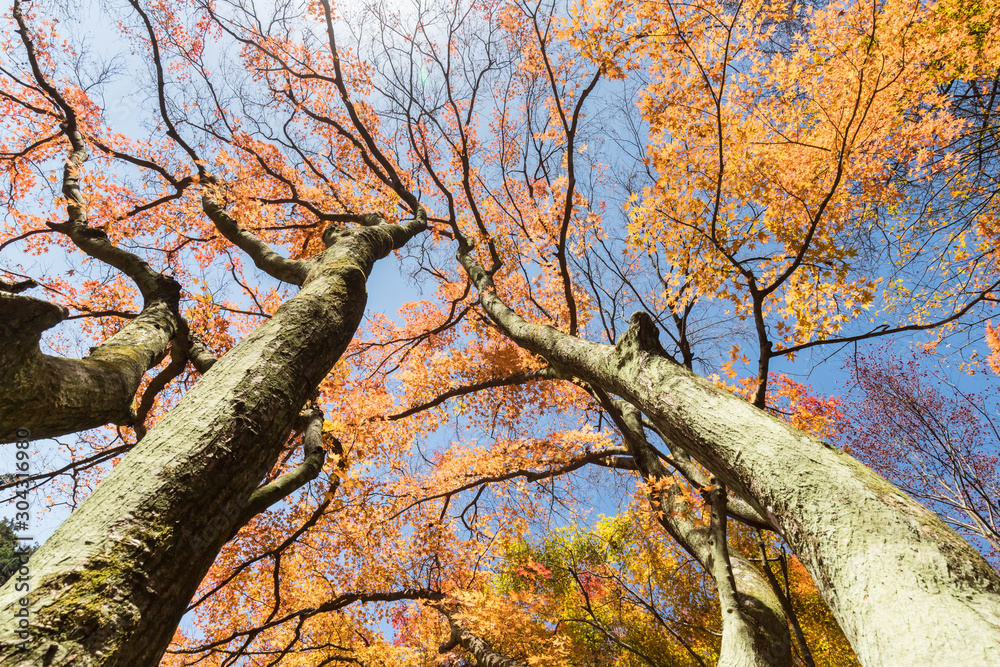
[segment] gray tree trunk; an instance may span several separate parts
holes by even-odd
[[[177,329],[176,309],[178,288],[175,283],[173,293],[166,299],[155,299],[117,334],[96,348],[84,359],[77,360],[46,355],[41,352],[39,343],[42,333],[62,321],[68,313],[63,307],[27,296],[0,293],[0,442],[14,442],[18,429],[28,429],[33,438],[56,437],[109,424],[131,424],[134,417],[133,401],[144,375],[164,354]]]
[[[593,343],[523,320],[499,299],[489,277],[464,245],[458,257],[480,292],[480,303],[506,334],[519,345],[545,358],[561,375],[576,377],[626,399],[651,418],[664,434],[707,467],[721,482],[747,500],[779,530],[811,575],[863,665],[1000,665],[1000,577],[974,548],[935,515],[868,468],[836,448],[794,428],[694,374],[659,353],[658,333],[648,315],[636,313],[628,330],[615,346]]]
[[[427,226],[423,217],[403,226],[386,224],[333,234],[328,250],[311,263],[301,291],[281,306],[267,322],[223,356],[102,482],[31,559],[30,640],[17,636],[10,621],[21,608],[14,578],[0,592],[0,651],[0,665],[26,667],[45,665],[101,665],[107,667],[137,667],[157,664],[190,600],[227,538],[233,533],[254,490],[275,463],[301,409],[347,347],[363,315],[366,299],[365,281],[374,263]]]

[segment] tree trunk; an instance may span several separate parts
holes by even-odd
[[[686,512],[689,501],[674,484],[668,484],[665,488],[649,491],[649,501],[662,526],[688,553],[692,555],[715,582],[721,607],[722,638],[719,662],[720,667],[772,667],[792,664],[791,643],[788,621],[780,602],[764,575],[750,562],[737,553],[728,550],[726,542],[725,489],[710,492],[713,497],[722,494],[712,505],[710,525],[706,526],[691,519]],[[646,440],[638,410],[630,404],[623,402],[613,403],[603,391],[597,390],[597,396],[622,434],[638,471],[648,484],[670,479],[673,475]]]
[[[189,602],[224,542],[233,532],[252,492],[274,465],[298,413],[349,344],[362,317],[366,301],[365,281],[375,261],[401,245],[426,226],[425,216],[404,226],[384,225],[340,232],[325,253],[311,263],[303,289],[279,308],[270,319],[221,358],[93,492],[31,559],[30,638],[17,637],[10,621],[0,624],[0,665],[92,665],[134,667],[157,664]],[[12,620],[24,594],[13,590],[16,577],[0,591],[0,615]]]
[[[771,521],[806,567],[863,664],[937,665],[1000,664],[1000,577],[974,548],[935,515],[849,455],[773,417],[666,358],[659,352],[658,333],[648,315],[636,313],[628,330],[615,346],[593,343],[523,320],[499,299],[490,279],[464,246],[458,257],[480,291],[480,303],[507,335],[519,345],[545,358],[561,375],[574,376],[624,398],[644,412],[668,436]]]

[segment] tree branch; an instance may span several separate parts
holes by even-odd
[[[237,522],[238,526],[234,534],[255,516],[286,497],[317,477],[323,468],[327,453],[323,445],[322,431],[324,418],[322,410],[313,406],[306,413],[307,424],[303,434],[304,461],[295,469],[285,473],[272,482],[254,491]],[[342,473],[346,466],[342,445],[338,439],[330,438],[333,452],[338,458],[338,470]],[[334,485],[333,492],[339,485],[339,476]]]
[[[385,418],[390,421],[395,421],[437,406],[454,397],[467,395],[479,391],[497,387],[519,385],[533,380],[550,379],[557,377],[551,367],[536,370],[519,373],[507,377],[488,380],[448,390],[432,400],[412,407],[400,413],[393,414]]]
[[[38,346],[41,333],[67,317],[65,308],[4,292],[0,296],[0,310],[7,318],[0,327],[0,341],[4,341],[0,371],[0,440],[9,441],[19,427],[29,429],[34,437],[52,437],[109,423],[128,424],[134,419],[132,401],[146,371],[159,362],[178,329],[180,286],[174,279],[155,271],[140,257],[114,246],[104,231],[89,226],[85,199],[80,186],[82,167],[89,154],[73,108],[43,73],[21,10],[21,0],[16,0],[12,12],[36,82],[65,118],[60,126],[72,146],[63,170],[62,192],[67,201],[67,221],[47,225],[69,237],[76,246],[92,257],[121,271],[135,282],[145,302],[141,312],[112,337],[94,349],[85,360],[73,360],[43,355]]]
[[[290,260],[282,256],[253,234],[243,229],[228,213],[220,202],[218,195],[219,185],[212,177],[206,177],[210,181],[203,184],[202,195],[202,208],[224,237],[247,254],[258,268],[275,278],[287,283],[302,286],[308,272],[307,263],[297,260]]]
[[[454,617],[454,613],[449,611],[444,605],[431,605],[436,608],[447,618],[451,632],[450,639],[439,647],[438,652],[444,654],[460,646],[470,653],[476,660],[478,665],[485,667],[528,667],[528,662],[512,659],[497,652],[486,641],[465,629]]]

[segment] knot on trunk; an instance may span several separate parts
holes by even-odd
[[[326,248],[329,248],[337,243],[339,239],[351,236],[352,232],[351,230],[340,224],[332,224],[327,226],[322,235],[322,240]]]
[[[179,304],[181,289],[180,283],[173,277],[160,274],[156,278],[156,285],[154,291],[146,297],[148,302],[155,301],[160,301],[166,304],[169,309],[175,314],[179,313]]]
[[[621,363],[626,363],[636,356],[639,352],[667,357],[666,353],[659,341],[659,332],[651,317],[643,311],[637,311],[631,317],[628,329],[618,340],[615,345],[616,355]]]

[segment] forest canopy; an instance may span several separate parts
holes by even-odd
[[[32,497],[73,512],[29,560],[30,596],[8,581],[1,594],[0,665],[434,665],[547,666],[988,664],[1000,661],[1000,489],[995,395],[1000,358],[997,312],[1000,154],[1000,6],[979,0],[697,1],[670,0],[306,2],[15,0],[0,25],[0,435],[24,465],[0,480],[5,500]]]

